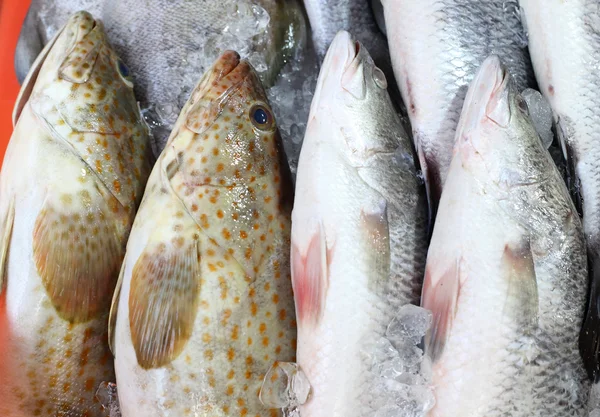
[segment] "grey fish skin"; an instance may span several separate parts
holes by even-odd
[[[249,50],[244,53],[243,48],[233,40],[226,47],[238,50],[245,57],[255,52],[265,58],[266,70],[258,73],[267,87],[272,84],[283,65],[305,44],[306,26],[300,3],[295,0],[258,0],[250,2],[231,0],[216,1],[206,0],[191,1],[181,0],[66,0],[56,1],[32,0],[17,46],[15,67],[19,80],[23,80],[36,56],[71,13],[83,9],[88,10],[104,22],[108,37],[117,52],[135,75],[135,93],[143,108],[160,107],[160,126],[152,131],[157,143],[152,144],[157,157],[164,146],[180,111],[196,83],[198,75],[204,73],[223,50],[217,51],[208,42],[211,38],[222,40],[225,33],[240,30],[235,24],[228,25],[237,7],[248,4],[256,4],[268,12],[270,19],[266,32],[252,39]]]
[[[533,127],[526,105],[498,58],[494,56],[487,59],[469,89],[457,131],[454,154],[441,200],[427,260],[422,305],[433,312],[433,325],[425,341],[426,353],[431,355],[436,404],[428,417],[565,417],[584,416],[589,386],[577,345],[577,336],[583,319],[587,274],[582,225],[564,182]]]
[[[569,168],[573,183],[572,188],[579,192],[575,196],[581,205],[585,235],[587,239],[591,282],[588,310],[580,338],[580,349],[590,376],[597,380],[599,374],[600,314],[598,310],[600,285],[600,108],[600,17],[600,5],[597,1],[579,0],[566,2],[555,0],[543,1],[521,0],[524,24],[527,29],[532,60],[541,91],[551,104],[557,131],[566,157],[570,164]]]
[[[455,132],[468,85],[477,70],[486,57],[493,53],[497,54],[509,68],[519,91],[536,85],[526,48],[516,0],[383,0],[386,30],[395,77],[410,119],[413,138],[425,177],[433,218],[451,159]]]

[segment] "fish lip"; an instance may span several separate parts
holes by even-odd
[[[487,119],[504,127],[504,123],[499,123],[498,118],[494,116],[494,111],[497,107],[498,103],[503,97],[508,85],[509,77],[508,71],[502,63],[497,55],[490,55],[481,65],[470,85],[465,98],[458,127],[456,133],[456,143],[458,143],[460,138],[469,136],[470,132],[474,131],[483,120]],[[495,79],[493,83],[488,82],[491,79]]]

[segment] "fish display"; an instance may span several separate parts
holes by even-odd
[[[413,140],[418,152],[421,168],[426,179],[431,215],[433,219],[451,159],[455,132],[468,85],[482,62],[492,53],[499,55],[509,68],[519,91],[536,85],[525,43],[525,38],[519,17],[517,0],[491,0],[426,0],[420,1],[398,0],[382,0],[384,10],[386,30],[394,72],[411,124]]]
[[[214,60],[225,48],[236,49],[251,59],[267,86],[272,85],[285,63],[293,59],[298,52],[304,50],[306,35],[306,24],[301,5],[297,0],[218,1],[112,0],[97,1],[83,0],[65,0],[59,1],[33,0],[22,28],[15,55],[16,74],[22,81],[36,56],[72,12],[84,9],[103,19],[108,36],[116,50],[135,76],[135,93],[144,109],[149,108],[154,138],[153,149],[157,157],[164,147],[181,109],[187,100],[200,74],[209,68]]]
[[[303,417],[359,416],[374,415],[377,376],[373,374],[367,354],[384,334],[389,323],[400,308],[410,302],[418,302],[426,255],[427,221],[424,188],[418,178],[413,157],[412,146],[388,95],[385,76],[374,64],[365,47],[353,40],[348,32],[341,31],[335,37],[324,60],[312,104],[298,169],[294,208],[292,214],[292,276],[298,325],[297,362],[311,383],[311,397],[298,409]]]
[[[581,222],[564,182],[532,125],[526,104],[518,92],[507,69],[496,55],[485,60],[469,88],[457,131],[454,154],[441,200],[428,255],[421,305],[433,312],[433,325],[425,340],[425,352],[432,357],[436,403],[428,417],[461,416],[584,416],[589,387],[577,345],[577,338],[583,318],[587,278],[584,237]]]
[[[235,52],[226,51],[202,77],[183,109],[168,143],[153,169],[132,230],[111,311],[110,340],[114,355],[122,417],[148,416],[240,415],[279,416],[281,411],[268,409],[259,402],[258,393],[266,373],[275,361],[294,361],[296,337],[295,315],[289,264],[290,218],[293,199],[293,187],[273,115],[258,76],[250,64]]]
[[[600,101],[600,92],[595,86],[600,85],[599,65],[600,41],[597,34],[600,27],[600,9],[596,2],[582,0],[566,2],[552,0],[545,2],[526,0],[521,1],[524,24],[527,28],[530,52],[540,89],[552,106],[556,129],[569,166],[571,188],[583,215],[583,225],[589,251],[591,283],[588,310],[581,335],[581,350],[590,376],[597,378],[600,370],[599,358],[600,352],[600,293],[600,162],[600,144],[598,140],[600,133],[600,113],[598,105]]]
[[[2,303],[0,310],[0,374],[3,380],[0,390],[0,414],[15,417],[29,417],[38,415],[99,417],[105,415],[94,395],[100,382],[114,380],[114,370],[107,338],[109,308],[124,254],[128,234],[150,170],[148,129],[140,115],[129,71],[108,43],[101,23],[85,11],[73,15],[41,52],[24,82],[13,113],[14,131],[7,149],[0,179],[0,260]]]

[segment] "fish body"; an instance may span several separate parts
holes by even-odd
[[[311,397],[299,410],[303,417],[362,416],[373,415],[385,400],[369,358],[377,341],[384,336],[387,326],[400,308],[410,302],[418,302],[426,251],[427,225],[424,189],[417,176],[410,140],[403,129],[386,90],[385,78],[361,44],[352,40],[348,32],[341,31],[332,42],[321,69],[299,162],[294,209],[292,215],[292,275],[298,323],[297,362],[311,383]]]
[[[264,376],[275,361],[293,361],[296,341],[295,318],[289,264],[290,224],[292,185],[274,118],[257,75],[249,63],[234,52],[227,50],[201,79],[184,108],[167,145],[154,167],[128,243],[126,256],[111,313],[111,342],[113,347],[121,412],[124,417],[147,416],[215,416],[236,415],[279,416],[280,410],[269,410],[259,402],[258,395]]]
[[[581,349],[589,374],[596,378],[600,369],[599,358],[600,317],[598,313],[600,282],[600,159],[599,133],[600,129],[600,94],[596,86],[600,85],[600,76],[597,71],[600,49],[600,39],[597,34],[600,29],[600,7],[597,2],[585,0],[566,2],[552,0],[547,2],[531,1],[521,1],[524,23],[528,31],[529,47],[540,90],[551,104],[557,131],[566,157],[569,163],[570,181],[583,215],[583,223],[590,259],[591,290],[588,311],[581,337]]]
[[[94,396],[100,382],[114,380],[114,371],[107,339],[107,321],[112,295],[124,254],[126,241],[150,168],[148,156],[148,129],[140,115],[128,71],[108,43],[101,24],[85,11],[72,16],[40,55],[23,85],[14,113],[14,131],[8,146],[0,178],[0,263],[2,290],[0,337],[1,414],[14,417],[28,417],[38,415],[105,416]]]
[[[410,121],[413,139],[426,180],[432,215],[435,211],[451,160],[454,136],[468,85],[485,58],[492,53],[499,55],[509,68],[519,90],[536,85],[525,43],[516,0],[440,0],[411,1],[407,0],[383,0],[386,30],[394,72]]]
[[[22,28],[15,55],[16,74],[22,80],[40,50],[51,38],[68,15],[84,7],[103,20],[109,38],[124,61],[136,76],[135,92],[143,109],[150,108],[153,133],[156,142],[153,146],[156,157],[165,145],[175,122],[197,80],[197,76],[209,68],[220,53],[228,48],[237,50],[246,57],[251,57],[252,61],[259,69],[262,80],[269,86],[273,84],[284,64],[295,58],[298,51],[303,51],[306,35],[306,22],[298,0],[217,1],[117,0],[92,1],[86,0],[67,0],[56,2],[33,0]]]
[[[588,388],[583,365],[577,346],[577,337],[583,316],[587,275],[582,225],[563,181],[532,125],[525,102],[516,90],[507,70],[496,56],[491,56],[482,65],[468,91],[458,128],[454,153],[438,212],[428,255],[421,305],[433,312],[433,325],[425,340],[426,353],[433,358],[433,382],[437,403],[428,416],[583,416]]]

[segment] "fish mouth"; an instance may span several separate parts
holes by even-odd
[[[469,133],[477,129],[480,124],[488,120],[496,124],[501,127],[508,127],[510,120],[510,109],[508,105],[508,93],[509,74],[507,69],[497,55],[491,55],[483,62],[469,87],[464,103],[456,135],[457,141],[462,137],[469,136]]]
[[[200,81],[194,93],[195,101],[199,99],[214,98],[223,96],[230,92],[232,88],[240,84],[249,75],[252,70],[251,66],[246,60],[242,60],[240,56],[237,52],[231,50],[227,50],[220,55],[212,66],[204,75]]]
[[[322,105],[323,98],[335,96],[343,86],[344,82],[344,78],[351,76],[355,72],[353,63],[356,63],[359,58],[362,48],[360,43],[353,40],[349,32],[342,30],[337,33],[329,47],[320,70],[318,81],[315,91],[314,98],[311,108],[311,113]]]

